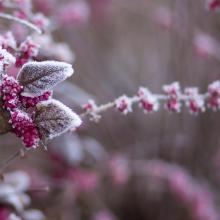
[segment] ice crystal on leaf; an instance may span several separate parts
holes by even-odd
[[[39,103],[36,107],[37,108],[35,121],[40,133],[43,137],[47,139],[51,139],[55,137],[60,135],[69,130],[73,130],[80,126],[82,122],[79,116],[66,106],[57,100],[52,99],[50,100]]]
[[[42,95],[45,92],[52,89],[54,86],[63,81],[68,77],[72,75],[74,71],[71,65],[63,62],[49,61],[44,61],[42,62],[30,62],[24,65],[19,73],[18,78],[18,80],[23,87],[24,85],[24,90],[22,94],[24,96],[33,97]]]

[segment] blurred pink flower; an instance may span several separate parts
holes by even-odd
[[[114,215],[109,212],[110,211],[102,210],[104,211],[99,211],[99,212],[95,214],[92,220],[115,220],[117,219],[113,216]]]

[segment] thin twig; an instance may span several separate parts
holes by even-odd
[[[10,156],[3,164],[0,168],[0,175],[2,175],[5,169],[13,162],[17,159],[25,154],[26,149],[22,148],[20,149],[15,153]]]
[[[31,23],[23,19],[18,18],[9,14],[4,13],[0,13],[0,18],[6,19],[7,20],[14,21],[23,25],[35,31],[39,34],[42,34],[42,32],[38,27]]]

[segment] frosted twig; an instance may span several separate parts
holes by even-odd
[[[42,32],[38,27],[31,23],[23,19],[18,18],[9,14],[4,13],[0,13],[0,18],[12,21],[14,21],[23,25],[37,32],[38,34],[42,34]]]
[[[85,111],[85,112],[80,114],[80,117],[85,117],[92,114],[99,114],[107,111],[111,109],[116,107],[116,101],[118,100],[114,100],[114,101],[104,104],[101,105],[96,107],[94,110],[90,111]],[[137,96],[132,96],[134,97],[128,97],[130,100],[132,105],[138,103],[142,100],[142,98]],[[156,94],[158,95],[153,95],[160,101],[164,101],[169,99],[169,96],[164,95],[160,94]],[[189,97],[182,95],[181,97],[180,95],[179,101],[185,101],[189,100]],[[200,96],[204,98],[204,99],[208,98],[208,94],[205,94]]]
[[[15,153],[10,156],[3,164],[0,169],[0,175],[2,175],[5,169],[13,162],[20,157],[24,156],[24,155],[27,150],[27,149],[22,148],[20,149]]]

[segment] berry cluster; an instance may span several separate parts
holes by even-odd
[[[15,111],[11,112],[11,118],[9,121],[12,125],[13,132],[14,132],[17,137],[21,138],[23,142],[27,148],[34,148],[38,145],[40,138],[37,128],[33,120],[28,114],[23,111],[16,109]]]
[[[17,80],[12,77],[5,75],[0,86],[0,91],[3,103],[3,107],[10,112],[11,117],[9,122],[12,126],[12,130],[16,135],[17,137],[21,138],[26,148],[36,147],[39,141],[40,137],[32,116],[26,113],[23,109],[32,107],[36,106],[39,102],[47,100],[52,96],[52,92],[48,91],[42,95],[37,97],[26,97],[22,96],[23,87],[19,83]]]
[[[18,82],[12,77],[4,76],[0,87],[1,95],[1,96],[3,100],[3,107],[9,111],[13,111],[18,106],[20,102],[19,97],[19,95],[22,91],[22,86],[20,86]]]
[[[45,92],[43,95],[36,97],[29,97],[21,96],[20,98],[21,102],[24,107],[28,108],[36,106],[39,102],[47,100],[52,96],[52,92],[50,91]]]

